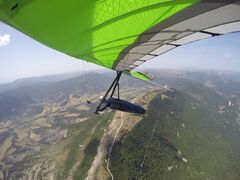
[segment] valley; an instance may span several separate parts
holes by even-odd
[[[174,93],[142,81],[124,76],[120,83],[121,91],[121,98],[134,102],[144,107],[148,111],[142,116],[114,111],[107,111],[99,116],[93,113],[99,98],[108,87],[114,75],[110,73],[98,74],[92,73],[58,81],[43,83],[36,83],[5,90],[0,93],[0,179],[90,179],[108,179],[112,176],[116,179],[156,179],[160,177],[166,179],[175,179],[181,176],[183,180],[189,177],[200,179],[233,179],[239,177],[239,158],[240,97],[240,76],[236,74],[232,75],[215,72],[182,72],[167,70],[152,70],[156,75],[156,83],[174,88]],[[90,106],[86,101],[91,101]]]

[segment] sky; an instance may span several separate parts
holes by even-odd
[[[5,83],[13,81],[20,78],[41,76],[46,75],[67,73],[89,71],[93,70],[98,71],[105,69],[99,66],[74,58],[47,47],[47,46],[41,44],[20,32],[12,28],[1,22],[0,23],[0,83]],[[184,68],[210,69],[227,70],[240,71],[240,33],[234,33],[226,35],[211,38],[188,44],[177,48],[151,60],[151,61],[145,63],[138,69],[155,68],[163,68],[180,69]]]

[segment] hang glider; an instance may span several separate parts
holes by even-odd
[[[100,65],[107,68],[146,80],[152,79],[147,74],[131,71],[143,63],[152,59],[175,48],[191,42],[228,33],[240,31],[240,0],[70,0],[66,1],[52,0],[0,0],[0,20],[24,33],[36,40],[52,48],[76,58]]]
[[[0,0],[0,20],[6,23],[38,41],[52,48],[76,58],[100,65],[117,71],[121,71],[145,79],[150,79],[143,74],[133,73],[131,71],[143,63],[151,59],[177,47],[194,41],[233,32],[240,31],[240,1],[238,0],[166,0],[143,0],[139,1],[127,0],[70,0],[66,1],[52,0]]]

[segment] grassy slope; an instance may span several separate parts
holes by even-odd
[[[111,113],[106,113],[102,115],[97,116],[94,118],[81,123],[75,125],[71,127],[72,138],[70,139],[68,144],[66,148],[67,151],[68,149],[68,156],[66,160],[65,159],[65,164],[59,175],[60,180],[61,179],[67,177],[71,169],[76,163],[76,162],[80,160],[81,162],[74,173],[73,174],[73,178],[76,179],[84,179],[84,178],[87,174],[88,169],[89,169],[94,158],[96,154],[98,145],[104,132],[104,130],[108,125],[113,116],[113,112],[109,112]],[[82,148],[78,145],[84,145]]]
[[[235,120],[235,114],[227,107],[224,114],[220,114],[218,105],[223,104],[227,106],[227,102],[215,93],[203,87],[196,87],[192,84],[191,91],[192,98],[188,95],[176,91],[174,94],[168,95],[173,99],[164,99],[163,101],[159,95],[150,103],[148,113],[145,118],[137,124],[133,130],[114,146],[111,158],[111,170],[115,179],[184,179],[236,179],[240,178],[240,149],[239,134]],[[188,159],[187,163],[182,162],[182,158]],[[197,94],[196,98],[192,97]],[[180,156],[178,151],[181,151]],[[171,170],[168,169],[170,166]]]

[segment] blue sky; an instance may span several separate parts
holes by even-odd
[[[79,60],[66,55],[49,48],[33,40],[25,35],[6,25],[0,22],[0,83],[6,83],[21,78],[54,74],[95,70],[100,70],[104,68]],[[229,70],[240,71],[240,33],[234,33],[226,35],[212,38],[196,42],[177,48],[154,59],[142,65],[141,69],[154,67],[163,68],[175,68],[179,69],[184,68],[213,69]]]

